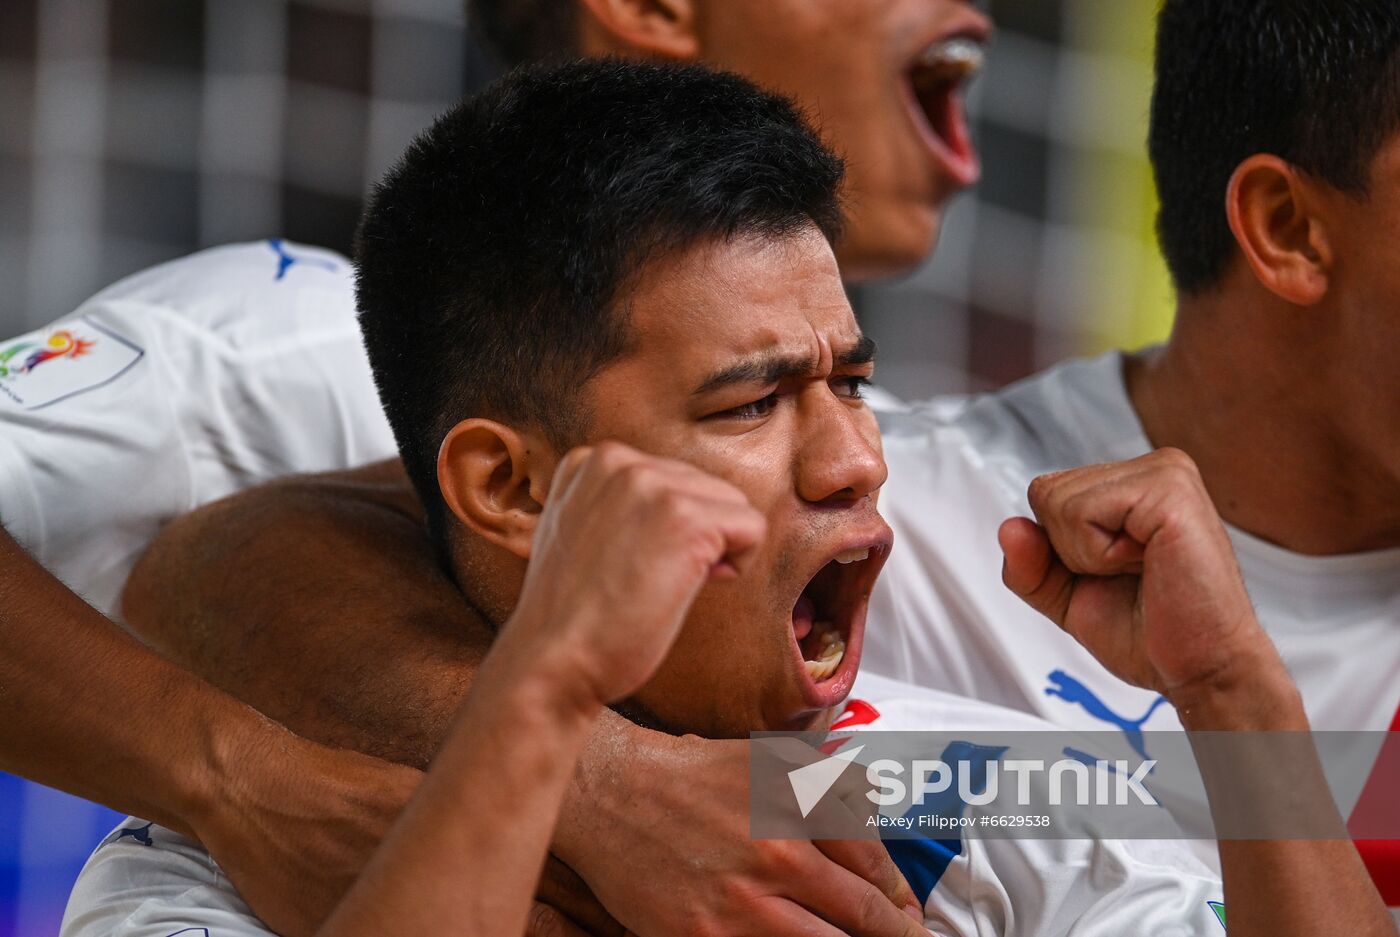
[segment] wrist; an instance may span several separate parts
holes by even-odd
[[[583,656],[561,642],[523,640],[524,636],[507,632],[503,634],[479,668],[471,690],[472,697],[491,695],[507,698],[522,711],[545,714],[560,724],[592,723],[604,707]]]
[[[547,610],[536,615],[528,608],[519,606],[500,632],[482,669],[489,667],[503,680],[514,681],[523,691],[536,695],[539,702],[565,717],[580,715],[592,720],[610,701],[597,671],[596,655],[576,636],[597,631],[593,623],[585,623],[577,617],[590,613],[576,608],[569,611]]]
[[[1209,676],[1174,689],[1166,694],[1177,712],[1184,728],[1191,731],[1275,731],[1306,730],[1308,726],[1299,691],[1271,643],[1265,640],[1262,646],[1231,656],[1228,664]]]
[[[652,802],[648,779],[658,776],[673,778],[679,776],[670,763],[672,737],[643,728],[612,711],[604,710],[581,754],[556,830],[552,850],[558,858],[587,878],[590,868],[598,861],[608,861],[611,843],[621,829],[626,829],[641,803]]]
[[[310,745],[273,720],[242,704],[234,704],[227,712],[200,722],[195,757],[185,759],[192,768],[182,773],[177,807],[180,817],[197,838],[204,839],[209,831],[223,826],[240,824],[243,816],[279,795],[267,796],[267,792],[280,790],[296,772],[287,768],[296,761],[293,750],[298,743]]]

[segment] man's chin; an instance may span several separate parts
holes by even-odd
[[[830,728],[839,710],[838,706],[803,714],[799,719],[795,720],[793,725],[781,731],[820,733],[825,734]]]

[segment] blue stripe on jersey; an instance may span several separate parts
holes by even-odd
[[[928,899],[952,860],[961,853],[962,840],[902,839],[891,839],[883,842],[891,858],[909,883],[921,905],[927,905]]]
[[[959,784],[956,775],[962,762],[967,762],[970,773],[966,790],[977,795],[985,791],[989,765],[999,760],[1007,752],[1007,747],[981,746],[958,740],[948,745],[938,759],[955,770],[954,780],[948,789],[926,798],[923,804],[914,804],[904,816],[955,817],[963,815],[966,806],[958,795]],[[895,838],[884,841],[887,852],[908,881],[920,903],[926,905],[931,894],[950,864],[962,851],[962,839],[913,839]]]

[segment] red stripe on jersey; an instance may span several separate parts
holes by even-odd
[[[1386,740],[1348,823],[1354,837],[1368,830],[1400,828],[1400,799],[1395,795],[1400,788],[1400,711],[1396,712]],[[1356,845],[1366,867],[1387,905],[1400,908],[1400,840],[1357,839]]]
[[[832,724],[831,731],[838,731],[864,725],[868,725],[880,718],[880,714],[874,706],[863,700],[855,699],[849,701],[838,718]]]
[[[842,712],[832,724],[830,731],[835,732],[852,729],[859,726],[869,725],[880,718],[880,712],[870,703],[857,699],[848,701]],[[851,739],[850,738],[831,739],[818,746],[818,750],[829,756],[833,754]]]
[[[830,756],[850,741],[852,737],[848,737],[827,740],[818,746],[818,751],[825,755]]]

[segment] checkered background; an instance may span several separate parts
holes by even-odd
[[[102,285],[141,268],[212,244],[277,235],[347,251],[362,194],[433,115],[494,75],[494,68],[472,44],[460,0],[4,0],[0,35],[0,338],[19,333],[61,316]],[[1073,354],[1160,338],[1166,329],[1169,291],[1150,236],[1154,204],[1144,150],[1154,0],[992,0],[1000,37],[969,101],[987,169],[980,188],[954,205],[937,258],[901,281],[860,287],[853,296],[866,328],[881,344],[880,382],[906,397],[995,387]],[[77,865],[115,817],[106,811],[0,775],[0,936],[52,934]]]

